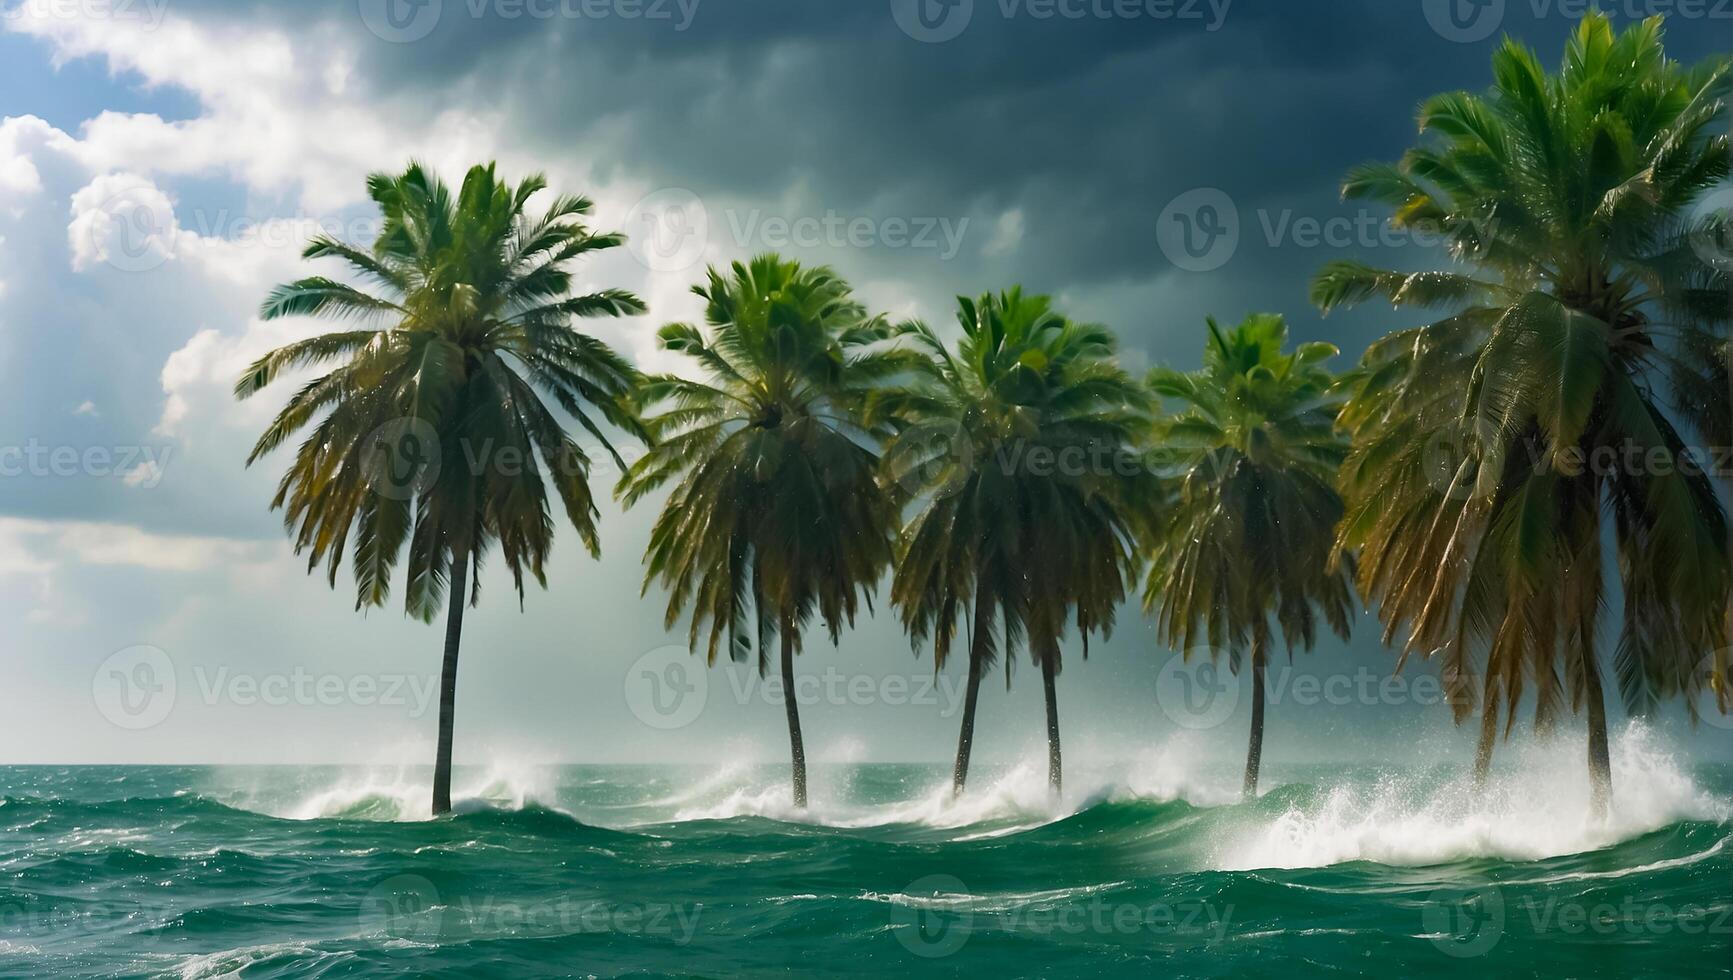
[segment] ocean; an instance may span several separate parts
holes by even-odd
[[[661,766],[481,766],[458,769],[456,814],[426,820],[429,771],[412,767],[0,767],[0,974],[7,977],[706,976],[1396,976],[1697,977],[1733,975],[1733,767],[1687,763],[1638,730],[1615,743],[1615,812],[1605,821],[1588,817],[1579,745],[1502,749],[1495,781],[1480,794],[1456,767],[1268,766],[1263,796],[1241,803],[1236,771],[1193,770],[1182,753],[1160,750],[1103,765],[1072,759],[1063,796],[1050,796],[1041,761],[976,768],[967,795],[951,801],[945,765],[837,764],[814,766],[810,810],[791,809],[784,767],[772,764]]]

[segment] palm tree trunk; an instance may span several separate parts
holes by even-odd
[[[983,600],[978,589],[970,647],[966,696],[953,775],[953,796],[960,796],[965,786],[971,755],[976,710],[980,685],[984,675],[986,654],[991,628],[991,605]]]
[[[1060,793],[1062,782],[1062,764],[1059,725],[1057,710],[1055,681],[1058,652],[1056,642],[1042,659],[1042,668],[1049,752],[1049,776],[1051,788],[1054,794]]]
[[[1483,700],[1481,726],[1476,752],[1474,768],[1474,785],[1477,793],[1483,791],[1488,781],[1498,726],[1498,713],[1496,703],[1489,688]]]
[[[1591,789],[1591,810],[1596,817],[1605,817],[1611,803],[1612,789],[1605,703],[1598,661],[1592,648],[1585,645],[1583,656],[1583,666],[1588,715],[1588,764]]]
[[[964,789],[969,766],[979,689],[984,670],[981,660],[972,648],[970,658],[966,696],[953,775],[953,796],[960,796]]]
[[[793,802],[796,807],[803,808],[807,806],[807,776],[799,711],[796,696],[793,659],[794,655],[795,627],[791,620],[785,617],[782,626],[781,673],[786,716],[791,750]]]
[[[432,811],[435,816],[451,811],[450,783],[451,777],[455,690],[464,608],[469,594],[468,579],[469,555],[461,550],[454,553],[448,581],[448,611],[441,679],[437,749],[432,795]]]
[[[1264,645],[1261,637],[1253,639],[1252,656],[1252,711],[1251,728],[1243,790],[1244,796],[1247,800],[1256,798],[1261,765],[1261,757],[1264,733],[1265,699],[1265,668]]]

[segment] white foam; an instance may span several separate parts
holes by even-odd
[[[1476,857],[1534,860],[1600,849],[1683,820],[1726,821],[1733,817],[1733,805],[1698,788],[1681,764],[1647,728],[1633,724],[1614,738],[1612,748],[1614,800],[1605,820],[1592,815],[1583,741],[1562,737],[1543,744],[1503,747],[1485,794],[1477,791],[1466,773],[1442,786],[1429,786],[1430,780],[1389,779],[1373,786],[1337,786],[1314,803],[1293,807],[1271,821],[1222,845],[1214,865],[1225,870],[1320,867],[1358,860],[1413,867]]]
[[[423,820],[431,818],[431,771],[424,767],[397,767],[343,772],[334,783],[304,791],[298,798],[274,805],[268,803],[254,808],[293,820],[338,817],[392,821]],[[453,812],[471,812],[483,809],[521,809],[529,805],[546,805],[555,798],[547,772],[540,767],[496,763],[480,769],[460,768],[454,772]]]
[[[353,959],[355,954],[349,951],[333,952],[318,949],[303,941],[258,944],[192,956],[182,962],[178,973],[183,980],[207,980],[211,978],[239,976],[247,968],[274,957],[288,955],[297,958],[303,965],[328,960],[335,961]]]
[[[1238,799],[1238,790],[1198,779],[1185,765],[1186,752],[1160,749],[1137,759],[1075,765],[1066,771],[1063,792],[1055,797],[1049,786],[1045,748],[996,773],[977,766],[963,795],[954,797],[949,772],[937,768],[930,782],[902,801],[862,803],[849,802],[846,782],[823,782],[830,769],[812,770],[808,808],[794,808],[788,774],[770,767],[755,769],[735,767],[710,776],[690,793],[681,794],[672,821],[727,819],[750,816],[817,825],[853,828],[893,825],[919,825],[942,829],[983,826],[977,837],[994,836],[1059,820],[1102,802],[1141,799],[1165,802],[1180,799],[1209,806]]]
[[[742,762],[735,762],[722,765],[709,772],[697,782],[682,784],[671,793],[646,805],[652,807],[670,807],[681,808],[713,799],[720,793],[730,791],[749,780],[752,766]]]

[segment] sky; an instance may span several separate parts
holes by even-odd
[[[873,310],[949,325],[955,297],[1020,284],[1121,335],[1126,367],[1197,364],[1206,316],[1286,313],[1295,339],[1335,342],[1345,368],[1369,339],[1414,320],[1372,307],[1323,320],[1305,302],[1310,273],[1339,257],[1420,269],[1440,261],[1433,243],[1389,232],[1379,213],[1337,200],[1341,174],[1362,160],[1395,159],[1414,140],[1414,107],[1432,92],[1486,86],[1491,49],[1508,32],[1554,63],[1581,3],[1558,0],[642,0],[0,0],[0,620],[6,623],[0,698],[0,762],[422,762],[431,759],[441,632],[388,608],[356,613],[346,570],[335,591],[293,555],[270,502],[280,458],[246,469],[244,455],[289,385],[240,404],[229,393],[240,368],[266,350],[321,328],[310,320],[259,321],[257,307],[273,283],[321,271],[297,252],[318,231],[366,243],[375,218],[363,194],[366,174],[423,159],[455,182],[469,164],[496,159],[507,177],[545,171],[554,190],[594,198],[596,227],[626,231],[632,243],[582,265],[579,286],[634,289],[651,312],[587,327],[648,370],[678,367],[654,342],[659,324],[696,317],[702,268],[769,250],[837,268]],[[557,540],[548,585],[517,604],[499,567],[483,574],[483,604],[467,616],[458,698],[457,762],[784,759],[779,691],[729,666],[706,671],[681,648],[685,625],[664,628],[661,593],[639,594],[654,498],[625,513],[603,502],[603,558],[590,560],[569,530]],[[1427,763],[1468,758],[1474,732],[1453,727],[1427,666],[1410,664],[1396,681],[1374,616],[1364,614],[1351,644],[1330,640],[1274,672],[1265,768],[1342,758]],[[1111,640],[1069,650],[1059,695],[1068,758],[1163,751],[1225,760],[1244,755],[1244,686],[1175,657],[1129,604]],[[819,760],[945,760],[955,747],[962,665],[937,678],[882,608],[831,647],[816,631],[799,665],[808,752]],[[1007,688],[996,677],[983,692],[976,757],[1010,761],[1041,750],[1038,676],[1022,663]],[[1650,10],[1669,12],[1669,51],[1684,61],[1733,47],[1733,11],[1726,4],[1624,0],[1607,8],[1619,22]],[[1733,721],[1688,730],[1672,717],[1661,723],[1686,752],[1726,755]]]

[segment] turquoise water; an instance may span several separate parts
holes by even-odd
[[[0,768],[0,976],[204,977],[793,975],[1290,977],[1302,975],[1709,976],[1733,974],[1733,769],[1685,765],[1633,735],[1617,745],[1618,810],[1604,823],[1586,819],[1574,745],[1503,760],[1495,786],[1479,797],[1451,770],[1414,773],[1323,767],[1269,773],[1273,786],[1255,803],[1236,802],[1233,772],[1193,773],[1171,755],[1070,771],[1064,798],[1049,798],[1039,765],[981,768],[963,801],[947,801],[945,766],[816,766],[811,811],[793,813],[777,766],[480,768],[458,772],[459,813],[425,821],[427,774],[422,770],[154,767]]]

